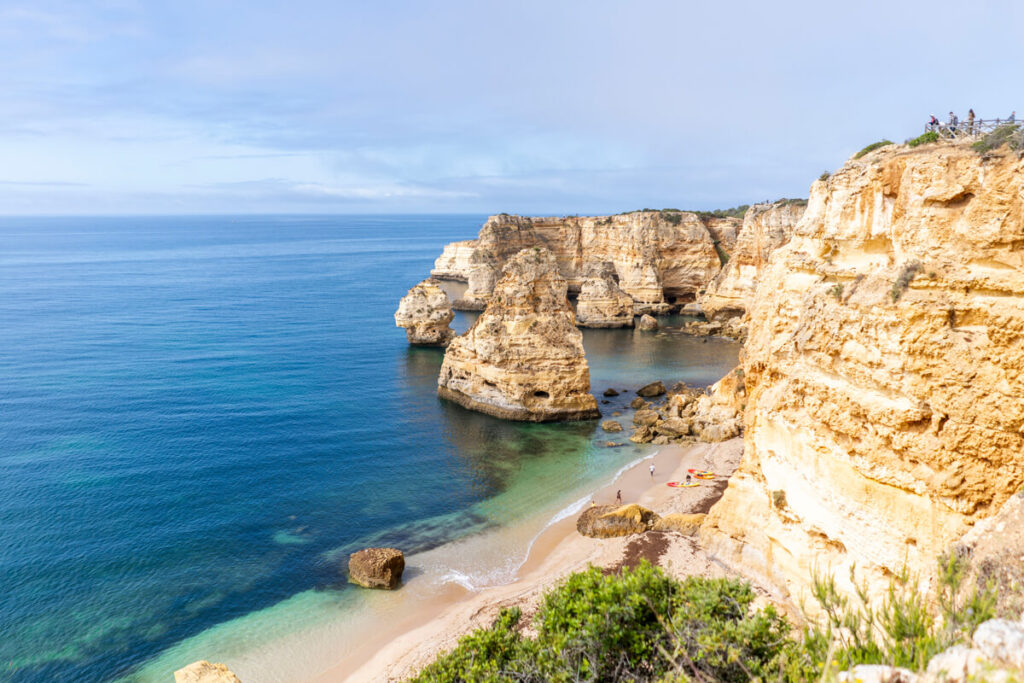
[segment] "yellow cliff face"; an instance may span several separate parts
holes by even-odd
[[[620,288],[634,300],[636,314],[666,312],[675,301],[692,301],[722,267],[715,247],[716,240],[726,247],[734,242],[738,221],[734,219],[702,219],[691,212],[639,211],[615,216],[534,218],[504,214],[491,217],[482,228],[469,259],[468,289],[463,299],[455,304],[458,309],[482,309],[486,304],[505,263],[522,249],[541,245],[553,253],[562,276],[566,278],[570,292],[579,292],[589,270],[594,264],[611,263]]]
[[[847,581],[851,564],[877,588],[905,562],[928,579],[936,557],[977,520],[992,515],[1024,482],[1024,161],[1005,150],[983,157],[962,145],[911,149],[893,146],[848,163],[831,178],[813,184],[809,204],[788,245],[777,251],[760,278],[752,305],[744,364],[747,398],[744,463],[701,529],[702,542],[723,561],[786,587],[794,598],[804,596],[813,569],[832,570],[840,582]]]
[[[755,293],[758,279],[766,267],[771,253],[788,242],[793,230],[805,211],[806,202],[802,200],[781,200],[771,204],[759,204],[750,207],[746,213],[734,245],[729,249],[730,257],[729,261],[709,284],[706,291],[699,299],[703,311],[709,319],[726,319],[744,314]]]

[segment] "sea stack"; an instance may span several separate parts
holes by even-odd
[[[576,327],[575,317],[567,298],[567,281],[559,273],[556,261],[551,252],[541,246],[521,250],[506,264],[483,313],[466,333],[454,339],[448,347],[438,380],[438,395],[468,408],[506,419],[536,422],[591,419],[600,415],[595,398],[590,393],[589,369],[585,358],[581,333]]]
[[[614,265],[608,262],[599,262],[591,265],[583,282],[577,302],[577,324],[583,327],[602,328],[631,327],[634,322],[633,299],[620,288],[617,283]]]
[[[454,317],[451,304],[447,295],[435,278],[429,278],[412,287],[401,301],[395,316],[396,326],[406,329],[409,344],[427,346],[446,346],[455,333],[449,326]]]

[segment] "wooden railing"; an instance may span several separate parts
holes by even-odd
[[[969,138],[982,136],[992,132],[1001,126],[1010,125],[1019,125],[1023,122],[1013,119],[977,119],[972,122],[962,120],[956,124],[942,123],[925,125],[925,132],[936,131],[941,137],[954,138]]]

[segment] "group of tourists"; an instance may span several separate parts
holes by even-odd
[[[943,124],[932,114],[926,128],[930,131],[945,131],[954,134],[961,129],[961,123],[959,117],[952,111],[950,111],[947,124]],[[968,134],[974,134],[976,117],[973,109],[969,109],[964,125],[963,130]],[[1007,123],[1011,124],[1015,123],[1016,113],[1014,110],[1006,120],[995,119],[995,124]],[[982,119],[978,119],[979,124]]]

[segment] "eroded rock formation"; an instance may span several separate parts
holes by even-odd
[[[452,306],[446,293],[434,278],[429,278],[412,287],[406,296],[402,298],[395,316],[396,325],[406,329],[409,344],[431,346],[446,346],[455,333],[449,326],[454,317]]]
[[[573,293],[579,293],[589,267],[606,262],[613,265],[621,289],[633,299],[635,313],[665,313],[674,305],[692,301],[722,267],[716,246],[726,251],[739,224],[739,220],[703,218],[693,213],[673,211],[640,211],[616,216],[533,218],[503,214],[490,217],[481,230],[469,260],[469,292],[454,305],[458,309],[480,310],[486,303],[504,264],[522,249],[537,246],[545,247],[554,254],[559,270]],[[446,263],[455,261],[454,251],[448,246]],[[467,266],[461,265],[456,270],[464,271]],[[442,269],[453,270],[444,264]]]
[[[904,564],[927,579],[934,572],[935,558],[976,521],[992,515],[1024,482],[1024,160],[1005,149],[981,156],[965,146],[945,145],[912,149],[893,145],[848,163],[827,180],[813,183],[809,204],[788,245],[775,252],[760,279],[752,306],[744,366],[747,391],[745,450],[742,466],[701,530],[702,542],[724,562],[789,588],[794,597],[804,596],[813,569],[829,569],[846,591],[852,564],[877,594]]]
[[[632,327],[634,322],[633,299],[618,286],[614,266],[610,263],[604,262],[599,264],[593,264],[581,286],[576,308],[577,324],[584,327],[601,328]]]
[[[781,200],[771,204],[760,204],[752,206],[747,210],[742,225],[727,263],[709,284],[704,294],[700,296],[701,309],[709,320],[723,321],[743,315],[754,295],[759,275],[764,269],[772,252],[788,242],[793,229],[805,211],[806,200]]]
[[[476,244],[476,240],[466,240],[449,243],[444,246],[442,254],[435,261],[434,267],[431,271],[431,276],[436,278],[464,282],[468,281],[471,268],[471,260]]]
[[[466,333],[454,339],[448,347],[438,380],[438,395],[469,408],[507,419],[531,421],[576,420],[600,417],[596,401],[590,393],[589,369],[584,354],[581,332],[575,327],[575,317],[567,298],[567,282],[559,273],[554,256],[547,249],[536,247],[523,250],[507,263],[485,310]]]
[[[613,505],[593,506],[583,512],[577,520],[577,531],[582,535],[597,538],[606,538],[631,535],[643,533],[654,528],[660,518],[655,512],[636,504],[628,504],[619,506]]]

